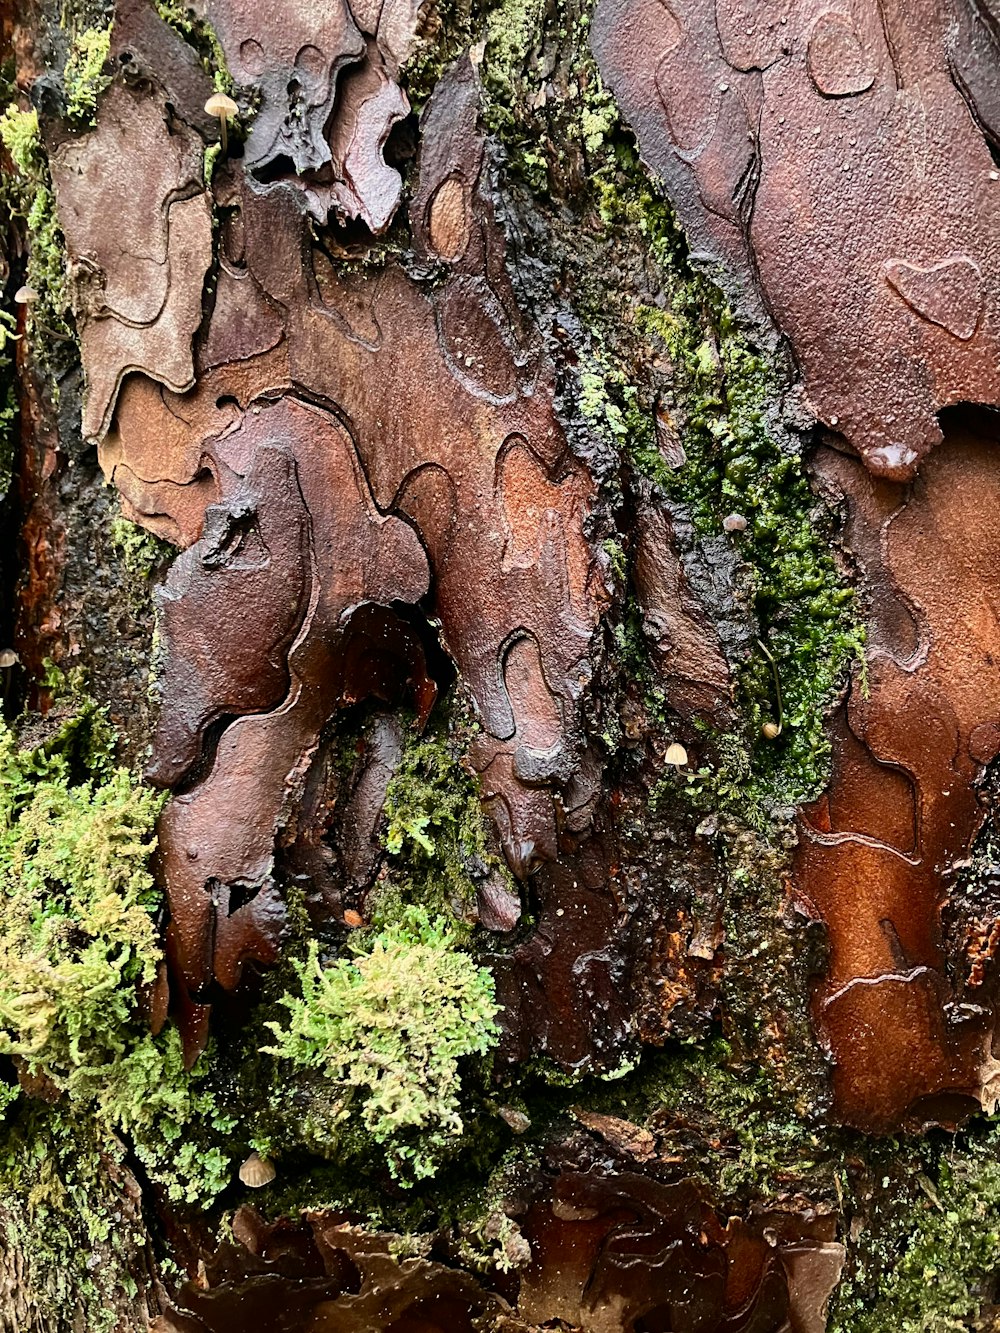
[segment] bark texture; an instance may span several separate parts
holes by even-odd
[[[0,475],[4,487],[0,664],[0,1326],[11,1329],[231,1333],[239,1331],[794,1333],[994,1328],[1000,1242],[994,956],[1000,941],[996,762],[1000,749],[997,607],[1000,21],[988,1],[564,0],[285,1],[20,0],[4,15]]]

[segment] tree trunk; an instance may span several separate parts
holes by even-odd
[[[1000,1174],[993,1022],[1000,923],[1000,621],[994,587],[1000,552],[1000,20],[988,1],[736,5],[735,0],[426,0],[258,6],[239,0],[18,0],[3,16],[0,615],[0,1327],[49,1333],[579,1329],[594,1333],[866,1333],[999,1327]]]

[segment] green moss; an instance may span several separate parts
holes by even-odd
[[[424,909],[411,908],[401,920],[356,944],[356,956],[322,967],[315,942],[297,970],[301,993],[285,995],[288,1023],[269,1023],[277,1043],[267,1051],[297,1066],[321,1071],[335,1092],[341,1117],[356,1114],[373,1141],[386,1153],[391,1174],[403,1185],[434,1174],[445,1151],[462,1135],[460,1060],[473,1055],[485,1055],[498,1036],[492,977],[458,949],[454,928],[443,918],[431,918]]]
[[[29,239],[26,283],[38,295],[28,308],[28,327],[30,331],[44,335],[36,350],[44,354],[45,337],[61,340],[74,337],[68,320],[70,303],[66,278],[65,242],[58,224],[47,159],[41,139],[37,111],[21,109],[12,102],[0,117],[0,139],[12,159],[14,172],[4,177],[2,188],[4,199],[10,212],[24,220]]]
[[[164,799],[114,763],[115,737],[102,710],[68,683],[52,677],[48,683],[64,692],[47,719],[24,719],[19,734],[0,722],[0,1053],[16,1057],[29,1080],[40,1078],[52,1094],[62,1094],[82,1120],[91,1119],[128,1138],[151,1178],[176,1199],[212,1198],[227,1182],[231,1163],[221,1144],[233,1125],[207,1086],[208,1060],[185,1072],[179,1039],[174,1029],[152,1037],[139,1005],[140,991],[153,983],[162,960],[157,923],[161,900],[149,869],[155,819]]]
[[[404,903],[416,903],[469,920],[476,902],[476,883],[496,875],[510,881],[509,871],[495,851],[495,835],[484,814],[475,782],[463,765],[454,739],[450,737],[442,714],[421,736],[410,730],[401,761],[388,785],[384,807],[386,819],[385,845],[391,857],[388,872],[377,887],[369,909],[376,925],[396,919]]]
[[[13,355],[11,345],[16,339],[16,318],[13,312],[0,307],[0,504],[9,491],[12,483],[16,450],[15,431],[17,408]]]
[[[6,1255],[19,1255],[18,1308],[31,1313],[31,1328],[79,1328],[91,1333],[110,1333],[120,1325],[115,1311],[123,1306],[122,1293],[132,1296],[137,1292],[136,1277],[143,1277],[145,1233],[139,1216],[124,1208],[121,1187],[116,1183],[127,1169],[124,1145],[94,1125],[78,1122],[54,1108],[36,1103],[27,1107],[0,1147],[0,1218]]]
[[[128,770],[110,767],[103,714],[91,705],[81,705],[49,741],[33,748],[22,748],[12,729],[0,722],[0,1052],[17,1055],[65,1089],[82,1067],[111,1060],[123,1050],[122,1030],[134,1005],[135,987],[152,981],[159,956],[153,914],[158,902],[147,862],[153,846],[152,828],[163,798],[138,784]]]
[[[206,72],[212,76],[217,90],[232,95],[236,86],[228,67],[223,47],[211,24],[196,14],[193,9],[178,0],[154,0],[155,9],[161,18],[198,52]]]
[[[875,1180],[875,1203],[867,1213],[847,1277],[832,1303],[830,1333],[933,1333],[995,1326],[981,1311],[995,1289],[1000,1263],[1000,1129],[992,1122],[952,1141],[940,1135],[928,1144],[891,1144],[881,1163],[886,1174]]]
[[[129,573],[143,579],[148,579],[156,568],[166,560],[176,554],[176,549],[125,517],[118,515],[111,520],[111,540],[120,557],[125,568]]]
[[[79,124],[90,126],[94,124],[98,98],[113,79],[105,71],[110,52],[111,26],[85,29],[73,37],[63,72],[64,87],[68,117]]]
[[[717,286],[689,265],[684,242],[668,205],[658,198],[629,144],[618,141],[593,179],[596,207],[609,237],[633,237],[644,249],[660,290],[659,303],[633,304],[613,326],[606,296],[588,293],[583,304],[595,338],[580,375],[579,411],[645,476],[689,516],[701,542],[723,539],[723,518],[736,511],[748,521],[745,530],[725,537],[740,558],[735,592],[776,664],[755,644],[735,665],[741,726],[717,743],[712,760],[691,783],[690,793],[706,810],[722,805],[766,830],[773,807],[797,804],[815,795],[828,777],[830,750],[824,717],[855,663],[863,663],[864,634],[854,593],[834,556],[834,521],[810,488],[798,441],[781,424],[779,406],[785,382],[772,357],[734,317]],[[655,414],[673,423],[687,461],[669,467],[657,446]],[[632,378],[638,365],[661,367],[657,392]],[[765,739],[760,730],[766,722],[783,724],[779,739]],[[662,710],[656,698],[648,700],[655,715]]]

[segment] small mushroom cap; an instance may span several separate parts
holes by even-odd
[[[748,527],[747,520],[743,515],[736,513],[731,513],[723,519],[723,527],[726,532],[734,532],[743,531]]]
[[[767,721],[762,725],[761,730],[763,736],[768,739],[775,739],[781,734],[781,727],[773,721]]]
[[[14,295],[14,301],[18,304],[30,304],[37,300],[38,294],[35,289],[27,285],[23,285],[17,289]]]
[[[353,909],[346,909],[343,914],[343,918],[344,924],[350,928],[355,929],[361,927],[365,924],[362,915]]]
[[[671,743],[666,752],[665,759],[665,763],[681,767],[688,763],[688,755],[684,746],[677,742]]]
[[[245,1160],[239,1169],[239,1178],[241,1182],[251,1188],[261,1188],[272,1182],[276,1176],[276,1169],[270,1160],[262,1157],[255,1151]]]
[[[19,662],[19,658],[16,652],[10,649],[0,650],[0,669],[7,669],[11,668]]]
[[[220,92],[216,92],[206,102],[204,108],[207,115],[229,119],[237,115],[239,109],[237,103],[229,96]]]

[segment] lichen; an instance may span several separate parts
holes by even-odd
[[[443,917],[432,918],[423,908],[410,908],[401,920],[357,943],[353,955],[323,967],[315,942],[297,969],[300,992],[286,994],[282,1002],[288,1013],[287,1021],[268,1024],[276,1040],[266,1051],[298,1067],[320,1071],[335,1091],[341,1117],[356,1113],[370,1137],[385,1153],[391,1174],[403,1186],[435,1174],[442,1156],[462,1134],[460,1062],[471,1056],[485,1056],[498,1035],[492,976],[458,948],[454,927]]]
[[[80,126],[94,126],[98,98],[113,79],[104,71],[110,54],[111,30],[111,25],[86,29],[73,36],[63,72],[67,117]]]

